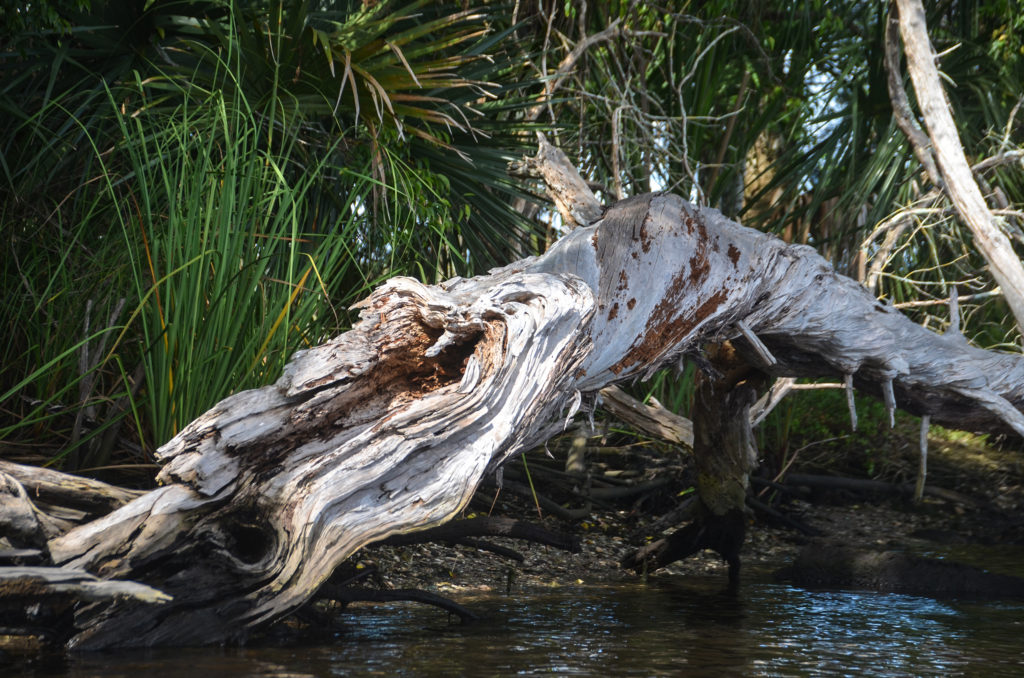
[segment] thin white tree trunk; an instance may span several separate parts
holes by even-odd
[[[938,167],[950,197],[962,219],[972,231],[978,249],[989,264],[994,278],[1001,288],[1019,327],[1024,331],[1024,269],[1008,238],[996,223],[971,172],[941,83],[935,55],[928,37],[925,12],[922,0],[896,0],[899,12],[899,25],[910,74],[923,120],[928,130]]]

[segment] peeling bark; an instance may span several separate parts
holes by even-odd
[[[744,228],[711,209],[696,207],[673,195],[649,194],[617,202],[556,243],[545,255],[517,262],[484,276],[428,286],[406,278],[391,279],[360,305],[360,320],[352,330],[320,346],[296,354],[276,384],[229,396],[158,450],[161,487],[46,543],[54,566],[114,580],[132,580],[171,596],[171,600],[119,598],[77,607],[68,645],[77,648],[196,644],[243,640],[251,630],[284,616],[310,599],[340,563],[366,544],[443,524],[464,507],[486,472],[566,427],[586,396],[616,382],[650,376],[656,369],[712,342],[733,341],[741,356],[773,375],[851,375],[855,386],[892,395],[894,404],[956,428],[1024,431],[1024,360],[969,347],[961,336],[937,336],[877,301],[858,284],[839,275],[811,249]]]

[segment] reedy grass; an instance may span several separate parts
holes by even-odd
[[[317,344],[348,321],[343,309],[381,279],[366,262],[358,231],[366,216],[357,203],[368,193],[366,175],[329,164],[330,152],[312,166],[298,165],[294,135],[268,150],[263,120],[239,95],[229,102],[216,92],[196,99],[189,94],[175,111],[132,116],[119,114],[116,97],[110,98],[122,135],[119,153],[108,154],[93,146],[102,174],[65,247],[36,247],[19,273],[28,292],[17,296],[4,313],[45,328],[26,339],[20,356],[15,341],[8,348],[5,382],[12,383],[0,397],[11,418],[0,430],[0,438],[46,430],[57,418],[100,401],[115,404],[81,436],[80,417],[59,456],[89,443],[119,418],[130,412],[143,449],[153,449],[228,393],[273,381],[289,355],[300,346]],[[128,298],[127,313],[110,315],[107,325],[81,336],[84,299],[97,299],[97,306],[112,307],[118,297]],[[80,244],[89,237],[101,246],[87,262]],[[322,195],[329,185],[349,194],[340,204]],[[91,289],[78,289],[75,276],[86,270]],[[28,399],[28,408],[11,403]],[[13,366],[34,366],[18,372]],[[89,463],[106,463],[94,456]]]
[[[528,238],[527,222],[507,208],[512,197],[523,194],[503,172],[520,139],[503,115],[516,107],[519,84],[505,81],[502,103],[476,104],[489,73],[509,68],[507,61],[482,58],[499,40],[494,33],[482,38],[486,16],[431,7],[433,34],[411,31],[409,13],[430,3],[399,3],[401,13],[330,14],[340,22],[316,39],[336,46],[334,64],[309,59],[283,45],[302,45],[327,15],[302,16],[303,3],[286,1],[286,22],[240,22],[238,12],[221,12],[158,36],[164,48],[175,46],[173,66],[138,53],[128,60],[100,58],[118,46],[103,39],[105,28],[82,25],[74,64],[44,41],[28,43],[30,72],[0,87],[0,114],[10,134],[4,142],[3,186],[12,202],[0,205],[0,215],[14,247],[0,270],[12,295],[0,302],[0,311],[14,328],[0,357],[0,439],[8,443],[3,456],[37,448],[69,468],[103,465],[124,451],[145,461],[152,450],[230,392],[270,383],[294,349],[319,342],[350,322],[344,309],[390,275],[409,274],[431,282],[510,260],[509,251]],[[335,71],[345,50],[362,59],[360,79],[422,92],[391,96],[360,81],[338,102]],[[366,20],[394,46],[378,54],[341,38],[370,39],[358,30]],[[470,125],[446,114],[471,106],[489,111]],[[353,92],[368,98],[353,117]],[[48,63],[53,75],[49,87],[39,88]],[[403,16],[402,31],[388,37],[389,26]]]
[[[333,305],[346,305],[365,292],[362,286],[346,288],[355,249],[342,244],[356,239],[360,218],[357,210],[335,211],[310,195],[327,174],[334,173],[359,197],[367,180],[321,161],[307,168],[293,163],[295,138],[279,134],[280,148],[266,148],[263,122],[239,95],[229,102],[216,93],[196,102],[187,97],[179,112],[152,126],[137,118],[120,118],[131,165],[131,183],[109,180],[107,189],[114,204],[129,258],[133,291],[139,302],[132,319],[137,325],[146,382],[145,396],[154,444],[160,444],[228,393],[272,382],[294,349],[318,343],[337,328],[339,314],[326,312]]]

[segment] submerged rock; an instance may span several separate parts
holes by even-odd
[[[942,597],[1024,598],[1024,579],[990,572],[966,564],[919,556],[897,551],[874,551],[834,545],[811,544],[803,549],[792,564],[776,572],[776,578],[802,587],[815,588],[849,588]]]

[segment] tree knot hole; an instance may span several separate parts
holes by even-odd
[[[228,533],[229,541],[227,547],[230,553],[240,561],[246,564],[253,564],[263,560],[276,546],[276,537],[274,533],[267,525],[259,523],[248,517],[235,522],[231,527]]]

